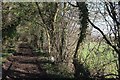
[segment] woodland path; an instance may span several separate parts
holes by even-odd
[[[15,55],[17,56],[11,55],[11,57],[10,55],[2,66],[3,72],[2,77],[3,75],[3,80],[14,80],[18,79],[23,80],[31,80],[31,79],[33,80],[32,78],[34,78],[34,80],[42,80],[40,79],[44,78],[48,78],[47,75],[46,71],[41,67],[41,61],[37,56],[33,55]]]

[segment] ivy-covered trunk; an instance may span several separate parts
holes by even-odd
[[[88,18],[88,11],[87,6],[85,2],[77,2],[77,5],[80,12],[79,11],[79,15],[80,27],[81,25],[80,30],[78,41],[77,44],[73,58],[73,64],[75,69],[74,74],[74,76],[76,80],[80,80],[81,77],[81,80],[83,80],[82,77],[84,76],[84,72],[83,75],[79,75],[83,72],[81,70],[83,69],[79,69],[82,67],[82,64],[79,63],[78,54],[78,52],[80,45],[83,41],[86,36],[86,32],[88,25],[88,20],[87,22]]]

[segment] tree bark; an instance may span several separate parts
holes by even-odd
[[[73,56],[73,64],[75,69],[74,76],[76,80],[80,80],[81,77],[81,80],[84,80],[82,78],[84,75],[84,73],[83,74],[82,72],[80,69],[80,68],[82,65],[82,63],[79,63],[78,54],[78,52],[80,45],[83,41],[86,36],[86,31],[88,27],[88,10],[85,2],[77,2],[77,5],[80,12],[79,13],[79,17],[81,25],[79,36],[77,44],[74,55]],[[81,75],[80,76],[81,72],[83,75]]]

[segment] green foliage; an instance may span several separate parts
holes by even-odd
[[[72,73],[68,73],[68,71],[65,67],[65,65],[60,67],[59,68],[60,64],[59,66],[56,64],[55,65],[49,64],[46,64],[42,65],[44,69],[48,70],[46,71],[49,75],[50,74],[55,76],[51,76],[51,77],[59,79],[60,78],[73,78],[73,74]]]
[[[3,24],[2,29],[3,35],[2,33],[3,39],[5,39],[3,38],[7,39],[7,37],[12,38],[16,36],[17,31],[16,26],[17,28],[20,24],[21,25],[27,21],[32,20],[29,18],[33,18],[34,15],[31,14],[37,14],[35,12],[35,8],[33,4],[34,3],[3,3],[3,12],[2,10],[3,18]],[[7,19],[9,20],[6,20]]]
[[[38,49],[34,50],[34,53],[39,56],[41,56],[48,57],[49,55],[49,54],[45,52],[41,49]]]
[[[110,73],[117,74],[117,65],[116,67],[117,56],[116,58],[113,50],[110,46],[109,46],[103,42],[99,43],[99,44],[96,42],[87,42],[87,44],[86,42],[80,50],[79,53],[79,59],[83,64],[84,62],[84,66],[87,66],[90,71],[90,72],[93,77],[94,74],[94,76],[99,74],[100,75],[108,74]],[[110,76],[113,77],[115,76]]]

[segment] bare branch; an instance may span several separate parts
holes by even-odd
[[[45,24],[45,20],[43,18],[40,8],[39,9],[39,5],[36,1],[36,5],[40,16],[43,22],[43,24]]]
[[[69,2],[68,1],[69,5],[70,5],[74,7],[80,7],[77,5],[75,5]]]
[[[107,43],[109,45],[118,53],[119,53],[118,49],[116,48],[117,47],[113,45],[107,38],[101,29],[94,25],[90,20],[89,18],[88,21],[88,22],[96,29],[100,32]]]
[[[120,25],[120,22],[118,22],[116,16],[115,17],[116,14],[114,10],[114,8],[112,4],[113,3],[110,3],[111,7],[112,5],[111,10],[109,8],[107,3],[105,1],[106,8],[111,18],[119,25]]]

